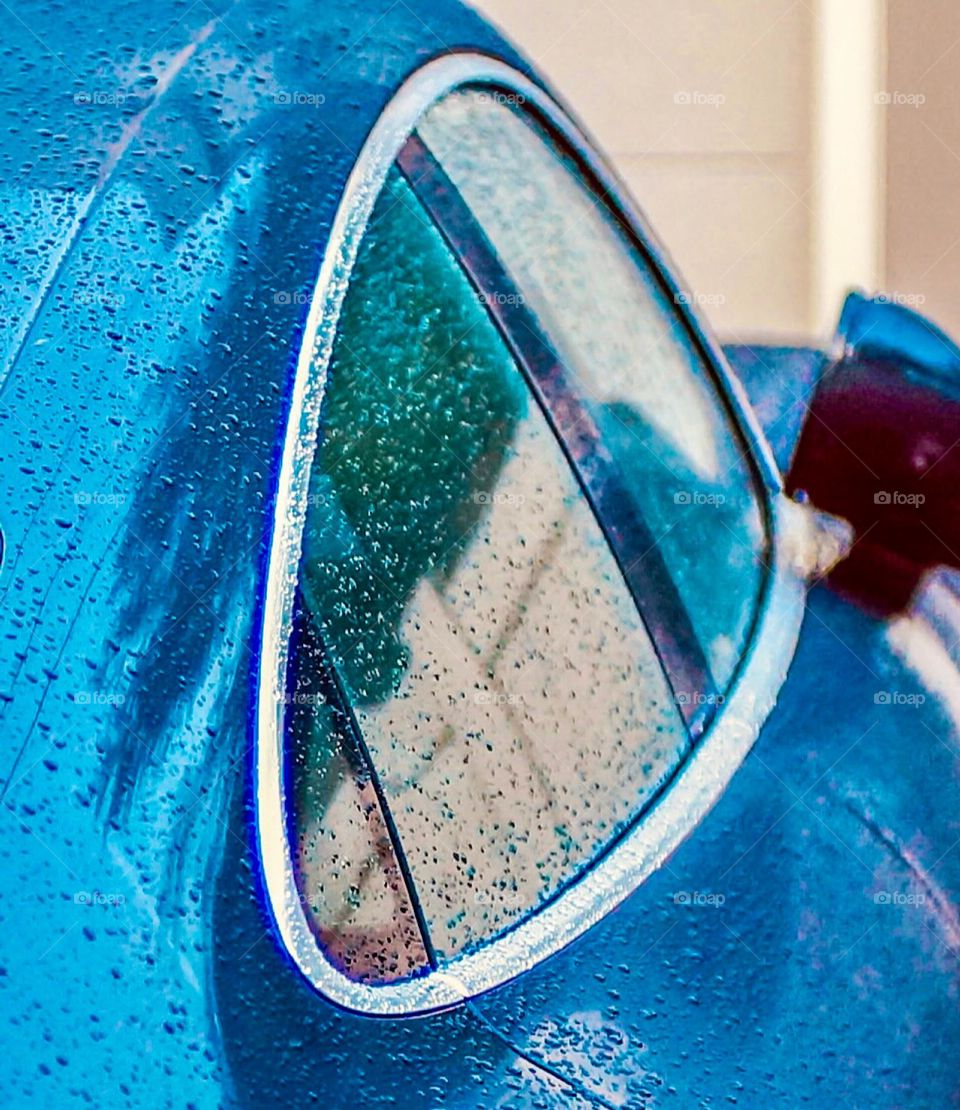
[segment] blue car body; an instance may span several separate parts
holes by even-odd
[[[960,1103],[958,978],[960,797],[957,724],[931,684],[909,667],[890,628],[823,590],[814,590],[790,676],[756,746],[715,809],[665,866],[576,942],[513,981],[461,1005],[417,1019],[360,1017],[325,1001],[299,974],[276,937],[256,858],[250,764],[254,668],[275,483],[295,362],[311,293],[345,182],[369,131],[404,79],[435,55],[464,50],[490,54],[539,79],[482,18],[457,3],[131,3],[109,0],[96,10],[28,2],[7,15],[0,148],[0,290],[6,327],[0,341],[0,527],[3,533],[0,692],[4,830],[0,842],[0,1090],[4,1106],[481,1107],[703,1105],[947,1106]],[[783,462],[800,430],[799,394],[815,379],[816,353],[731,351]]]

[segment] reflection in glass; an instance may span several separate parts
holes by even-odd
[[[663,553],[720,690],[725,689],[746,646],[760,591],[766,538],[747,449],[735,431],[676,309],[602,200],[586,188],[576,167],[512,99],[465,89],[434,105],[417,130],[471,209],[516,285],[556,347],[568,374],[585,400],[608,448],[618,460],[639,509]]]
[[[370,772],[355,738],[349,707],[344,706],[311,620],[298,599],[287,702],[290,741],[289,758],[293,802],[294,870],[301,900],[308,921],[330,962],[345,974],[359,982],[384,983],[404,979],[428,966],[428,957]]]
[[[350,723],[370,756],[412,876],[433,947],[441,960],[489,938],[550,897],[627,825],[681,761],[689,745],[676,705],[624,581],[560,448],[481,302],[404,182],[392,176],[374,212],[347,291],[329,375],[312,475],[300,581],[304,621],[335,676],[335,690],[292,714],[296,808],[291,821],[306,890],[325,882],[316,872],[339,832],[342,808],[331,802],[353,769],[342,735]],[[360,835],[350,850],[367,860]]]

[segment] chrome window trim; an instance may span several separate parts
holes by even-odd
[[[767,494],[772,564],[757,619],[755,637],[720,711],[688,760],[641,821],[557,897],[481,949],[455,958],[441,968],[397,984],[371,985],[352,981],[326,960],[311,931],[295,881],[285,820],[283,760],[283,710],[293,605],[319,414],[338,321],[352,266],[373,207],[397,153],[423,113],[438,99],[460,86],[481,84],[520,95],[545,117],[582,158],[633,225],[670,291],[680,293],[660,246],[584,136],[543,89],[498,59],[462,52],[432,60],[412,75],[388,104],[367,139],[345,187],[313,293],[296,368],[280,469],[268,560],[256,688],[254,773],[256,832],[264,890],[282,944],[302,974],[323,997],[348,1010],[369,1015],[408,1016],[450,1007],[510,980],[576,939],[615,907],[664,862],[716,802],[753,744],[784,680],[798,638],[805,598],[805,572],[796,547],[805,530],[797,526],[797,508],[785,498],[776,465],[742,390],[689,304],[675,302],[711,363],[753,455]]]

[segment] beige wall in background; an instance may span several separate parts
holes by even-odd
[[[811,232],[812,265],[810,275],[812,295],[811,334],[827,338],[836,326],[838,310],[851,286],[873,292],[884,288],[884,247],[886,222],[885,164],[887,129],[887,103],[885,61],[886,15],[883,0],[809,0],[813,5],[816,47],[813,58],[813,141],[810,164],[813,217]]]
[[[794,0],[481,0],[476,5],[499,24],[548,78],[609,155],[671,253],[686,283],[700,296],[707,314],[723,332],[733,335],[763,329],[803,334],[812,326],[812,184],[814,16],[808,5]]]
[[[888,224],[886,238],[886,282],[889,290],[907,300],[919,302],[919,308],[960,339],[960,0],[888,0],[888,91],[893,94],[888,108],[887,169]]]
[[[826,333],[835,321],[843,290],[854,283],[908,297],[960,335],[960,0],[476,0],[476,4],[517,42],[595,135],[666,244],[687,284],[701,297],[704,310],[725,338],[768,332],[812,337]]]

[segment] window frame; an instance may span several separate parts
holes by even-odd
[[[255,680],[254,797],[257,847],[265,901],[282,945],[301,974],[324,998],[350,1011],[377,1016],[411,1016],[447,1008],[509,981],[576,939],[620,903],[665,860],[715,803],[752,745],[784,679],[798,637],[805,595],[805,560],[797,554],[797,508],[784,496],[782,479],[744,393],[672,275],[664,251],[581,130],[542,87],[496,58],[476,53],[455,53],[432,60],[413,73],[388,103],[363,146],[344,189],[310,303],[292,387],[270,537]],[[378,986],[351,980],[327,961],[314,936],[299,897],[292,863],[285,801],[284,706],[293,603],[299,569],[308,486],[326,377],[348,280],[370,215],[389,172],[420,119],[436,101],[460,87],[482,87],[516,97],[544,123],[603,192],[611,210],[669,296],[741,436],[757,476],[757,492],[767,523],[769,566],[758,603],[751,642],[709,727],[644,815],[559,894],[482,947],[410,980]]]

